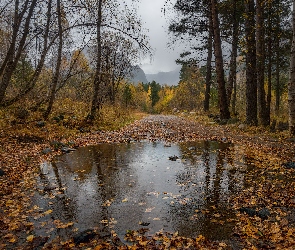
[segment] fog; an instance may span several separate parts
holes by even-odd
[[[165,72],[174,70],[180,67],[174,62],[179,56],[183,49],[183,47],[178,45],[171,48],[168,48],[169,37],[168,32],[168,24],[167,15],[166,18],[161,10],[164,6],[166,0],[141,0],[137,2],[138,11],[138,15],[142,20],[144,28],[148,29],[148,35],[150,39],[150,45],[154,51],[154,55],[152,59],[147,58],[142,61],[140,67],[148,74],[152,74],[160,72]],[[125,1],[128,3],[132,2],[132,0]]]

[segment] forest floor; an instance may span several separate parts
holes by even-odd
[[[197,239],[188,239],[174,234],[170,235],[162,233],[150,238],[146,238],[139,234],[133,235],[133,243],[127,246],[118,240],[115,233],[107,240],[98,236],[90,237],[88,242],[76,244],[72,238],[65,242],[54,241],[47,242],[48,238],[34,237],[34,224],[28,220],[34,213],[36,208],[32,207],[30,198],[34,194],[36,186],[36,176],[40,174],[39,164],[46,160],[50,160],[56,155],[62,153],[60,145],[70,147],[80,147],[104,142],[109,143],[126,143],[143,140],[156,141],[163,141],[167,143],[188,141],[211,140],[234,143],[240,147],[241,151],[251,157],[257,170],[257,180],[248,183],[247,188],[231,197],[230,201],[237,212],[237,218],[236,225],[233,231],[233,236],[239,243],[236,249],[295,249],[295,197],[294,164],[285,164],[295,161],[295,138],[289,138],[286,132],[280,133],[270,133],[261,128],[245,127],[239,129],[237,124],[227,125],[219,125],[199,117],[186,117],[159,115],[151,115],[143,118],[116,131],[91,131],[84,133],[73,133],[69,136],[65,136],[58,127],[36,126],[36,124],[22,124],[0,129],[0,249],[163,249],[233,249],[225,242],[212,242],[200,235]],[[70,227],[72,223],[61,225],[57,223],[56,228]]]

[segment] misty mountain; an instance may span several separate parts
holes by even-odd
[[[147,80],[145,72],[137,65],[133,67],[132,72],[132,76],[130,80],[131,82],[136,83],[140,82],[147,83],[148,83],[148,80]]]
[[[174,85],[178,85],[179,80],[179,76],[180,70],[178,69],[175,70],[167,72],[160,72],[156,74],[146,74],[147,80],[150,82],[154,81],[153,80],[162,85],[166,84],[170,86]]]
[[[135,68],[132,70],[132,74],[133,76],[130,80],[131,82],[136,83],[141,82],[146,83],[154,81],[162,85],[166,84],[170,86],[175,85],[177,85],[179,81],[179,69],[173,70],[175,71],[165,72],[160,72],[156,74],[145,74],[145,73],[138,65],[133,67]]]

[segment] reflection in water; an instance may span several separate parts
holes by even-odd
[[[46,199],[50,198],[47,193],[44,197],[36,197],[36,204],[44,209],[53,209],[52,220],[68,221],[72,220],[80,231],[91,228],[103,228],[107,231],[113,228],[122,239],[128,229],[138,229],[142,227],[139,222],[148,222],[151,234],[162,229],[166,231],[178,231],[181,236],[195,237],[200,234],[213,239],[228,239],[232,225],[226,221],[232,216],[228,201],[229,195],[236,192],[244,186],[244,171],[243,160],[236,158],[235,147],[229,144],[207,141],[176,144],[166,148],[162,143],[106,144],[81,148],[74,152],[57,157],[52,164],[52,169],[49,174],[45,176],[50,185],[58,187],[59,194],[48,203]],[[62,233],[73,234],[70,229],[54,233],[61,235]],[[169,161],[169,156],[179,156],[178,161]]]

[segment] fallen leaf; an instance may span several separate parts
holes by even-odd
[[[7,200],[5,204],[6,204],[7,207],[13,205],[14,203],[14,201],[12,200]]]
[[[54,210],[47,210],[47,211],[43,213],[46,215],[51,214],[53,211]]]
[[[28,235],[26,239],[28,242],[32,242],[34,238],[34,235],[30,235],[29,236]]]
[[[54,220],[54,224],[56,225],[56,228],[62,229],[72,226],[74,223],[75,222],[63,223],[59,220]]]
[[[144,211],[146,212],[150,212],[156,207],[151,207],[153,208],[148,208]]]
[[[15,243],[16,242],[16,238],[14,237],[13,237],[8,241],[11,243]]]
[[[196,239],[196,242],[200,242],[205,240],[205,237],[203,235],[199,235]]]
[[[223,247],[227,247],[227,244],[223,242],[222,242],[218,244],[220,245],[218,246]]]

